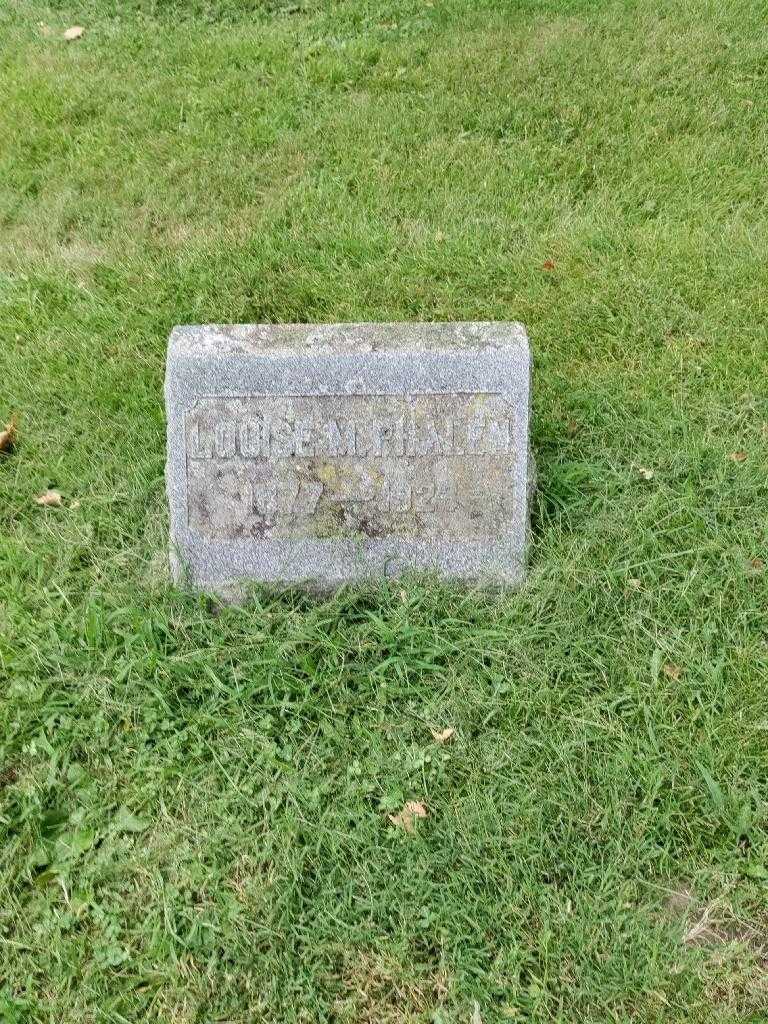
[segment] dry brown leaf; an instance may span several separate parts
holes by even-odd
[[[650,468],[640,466],[638,470],[640,476],[643,480],[648,481],[652,480],[654,476],[654,470]]]
[[[765,568],[765,561],[761,558],[755,557],[749,560],[749,564],[752,570],[756,572],[763,572]]]
[[[663,670],[664,674],[669,678],[676,681],[679,680],[682,674],[682,669],[677,665],[673,663],[664,663]]]
[[[556,265],[554,260],[547,258],[542,265],[542,269],[546,271],[553,271]]]
[[[407,832],[412,834],[415,830],[415,820],[418,818],[425,818],[428,812],[426,807],[421,801],[407,801],[402,810],[395,815],[388,816],[390,822],[394,825],[402,828]]]
[[[431,734],[436,743],[442,744],[447,742],[452,739],[456,731],[454,727],[448,727],[442,730],[430,729]]]
[[[569,419],[566,428],[567,435],[574,438],[581,428],[579,423],[574,419]]]
[[[37,505],[45,507],[62,507],[62,495],[57,491],[49,488],[35,499]]]
[[[730,459],[735,462],[740,463],[744,462],[747,458],[747,453],[741,450],[732,452],[729,456]]]
[[[10,453],[14,447],[18,434],[16,417],[13,415],[11,419],[0,432],[0,453]]]
[[[84,27],[76,25],[67,29],[63,34],[64,41],[73,41],[82,37],[84,33]]]

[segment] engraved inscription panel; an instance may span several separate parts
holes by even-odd
[[[197,534],[213,540],[360,537],[376,538],[389,536],[442,539],[499,536],[512,515],[514,451],[513,410],[502,396],[491,394],[422,394],[406,396],[361,396],[237,397],[200,400],[185,417],[188,527]]]

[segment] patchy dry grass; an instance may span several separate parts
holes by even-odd
[[[765,958],[768,953],[768,930],[765,925],[739,918],[730,904],[726,893],[702,906],[690,889],[684,887],[671,892],[665,906],[671,918],[679,920],[683,925],[682,941],[685,945],[702,946],[715,946],[736,943],[746,947],[757,957]]]
[[[347,954],[338,980],[340,991],[334,1003],[334,1013],[339,1022],[359,1024],[410,1024],[438,1014],[448,995],[449,981],[444,971],[422,972],[422,976],[414,976],[412,968],[389,957],[360,950],[352,958]]]

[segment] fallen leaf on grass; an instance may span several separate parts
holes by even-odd
[[[760,573],[764,571],[765,567],[765,563],[763,559],[758,557],[755,557],[749,560],[749,565],[751,569],[755,572]]]
[[[479,1005],[476,1000],[473,1004],[473,1010],[471,1015],[469,1024],[482,1024],[482,1019]]]
[[[648,481],[652,480],[655,474],[653,469],[641,466],[638,470],[638,474],[644,481]]]
[[[556,264],[552,259],[546,259],[542,265],[542,269],[546,271],[554,271]]]
[[[641,580],[638,578],[629,578],[626,585],[628,590],[639,591],[641,588]]]
[[[673,663],[666,663],[663,667],[664,674],[669,678],[676,681],[679,680],[682,674],[682,669],[677,665]]]
[[[456,731],[454,727],[448,727],[442,730],[430,729],[431,734],[436,743],[442,744],[447,742],[452,739]]]
[[[567,435],[574,438],[581,428],[579,423],[574,419],[570,419],[567,424],[566,429]]]
[[[15,445],[17,438],[17,421],[13,416],[0,433],[0,453],[10,453]]]
[[[84,27],[76,25],[67,29],[63,34],[64,41],[73,41],[82,37],[84,33]]]
[[[740,463],[744,462],[747,458],[747,453],[744,451],[735,451],[730,454],[729,457],[734,462]]]
[[[407,801],[401,811],[394,815],[388,815],[389,821],[394,825],[402,828],[408,833],[413,833],[415,830],[415,821],[418,817],[422,819],[426,817],[428,812],[426,807],[421,801]]]
[[[48,489],[36,498],[35,500],[38,505],[45,507],[62,507],[62,496],[57,490]]]

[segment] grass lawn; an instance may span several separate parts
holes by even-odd
[[[768,1022],[768,37],[759,0],[56,0],[8,0],[0,6],[0,425],[18,413],[19,444],[0,461],[0,1020],[11,1022],[285,1022],[483,1024],[498,1022]],[[529,580],[518,594],[492,598],[420,578],[317,600],[256,592],[250,606],[231,610],[174,590],[167,579],[162,386],[168,329],[181,322],[398,320],[522,319],[535,352],[534,439],[540,474]],[[427,806],[411,832],[390,821],[409,800]],[[63,507],[40,508],[34,499],[49,486],[63,494]],[[86,29],[76,43],[60,38],[75,23]],[[457,730],[441,744],[430,730]]]

